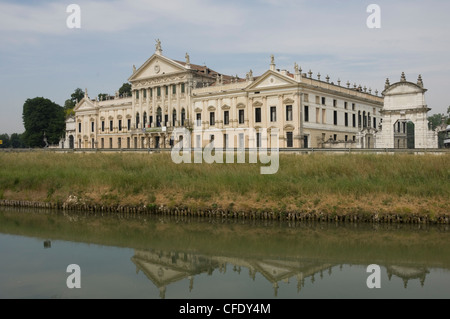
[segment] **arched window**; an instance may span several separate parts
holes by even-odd
[[[136,115],[136,128],[139,128],[140,119],[139,112],[137,112]]]
[[[184,107],[181,111],[181,126],[184,126],[185,118],[185,111]]]
[[[161,127],[162,117],[162,111],[160,107],[157,108],[156,121],[157,127]]]
[[[176,117],[177,119],[176,114],[177,116],[176,112],[176,111],[177,110],[173,109],[172,120],[172,126],[176,126]]]
[[[144,112],[143,117],[143,126],[145,129],[147,122],[147,114],[148,113]]]

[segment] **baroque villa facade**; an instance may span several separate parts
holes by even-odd
[[[139,68],[133,67],[133,73],[128,80],[132,86],[132,96],[112,96],[102,100],[90,98],[86,89],[85,96],[75,107],[75,116],[67,120],[66,137],[61,146],[67,148],[89,149],[170,148],[182,139],[178,128],[189,128],[192,147],[204,147],[213,141],[215,147],[230,147],[230,132],[235,133],[231,146],[247,148],[270,144],[270,134],[247,134],[250,129],[255,132],[268,132],[277,131],[279,148],[367,148],[382,147],[389,138],[380,134],[383,114],[397,114],[395,121],[407,121],[408,106],[401,112],[396,101],[405,100],[404,95],[411,96],[411,90],[418,96],[413,99],[421,110],[413,113],[428,112],[423,97],[423,85],[403,81],[407,88],[400,91],[401,98],[396,91],[391,92],[389,100],[397,112],[383,110],[384,96],[360,86],[330,82],[328,75],[324,80],[312,78],[312,72],[304,73],[295,63],[293,72],[276,69],[275,58],[271,56],[269,69],[260,76],[253,76],[251,69],[244,78],[222,74],[207,67],[190,63],[190,58],[187,53],[184,61],[173,60],[163,55],[161,45],[158,40],[155,53]],[[420,131],[432,140],[434,135],[420,125]],[[420,147],[434,147],[434,140],[428,143],[424,142]],[[398,142],[388,147],[401,147]],[[385,92],[392,86],[387,82]]]

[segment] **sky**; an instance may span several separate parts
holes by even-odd
[[[184,61],[185,54],[189,53],[191,63],[207,66],[221,73],[243,77],[251,69],[256,77],[269,69],[271,54],[275,56],[276,67],[294,72],[294,63],[298,63],[304,73],[311,70],[315,79],[320,72],[322,81],[329,74],[330,81],[355,84],[382,92],[387,77],[391,84],[400,80],[401,73],[405,72],[407,80],[415,83],[420,73],[427,91],[425,98],[431,110],[428,114],[446,113],[450,102],[450,18],[450,0],[417,1],[413,0],[382,1],[340,0],[229,0],[225,1],[205,0],[114,0],[84,1],[78,0],[62,1],[0,0],[0,134],[22,133],[24,129],[22,118],[23,103],[29,98],[45,97],[62,106],[76,88],[87,89],[90,97],[95,97],[100,93],[114,94],[131,75],[133,64],[138,68],[155,52],[156,39],[160,39],[164,55],[172,59]],[[79,28],[72,28],[74,11],[66,9],[71,3],[80,7]],[[373,20],[375,11],[367,11],[370,4],[379,5],[379,19]],[[380,28],[369,28],[374,23]]]

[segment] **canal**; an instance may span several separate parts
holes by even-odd
[[[80,212],[67,212],[48,210],[0,208],[0,299],[68,298],[83,298],[210,299],[295,299],[340,298],[450,298],[450,233],[448,225],[404,224],[311,223],[211,218]],[[371,288],[376,282],[380,287]]]

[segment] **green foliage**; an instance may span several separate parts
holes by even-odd
[[[1,143],[0,148],[21,148],[25,147],[25,145],[23,139],[23,134],[14,133],[10,136],[7,134],[0,134],[0,140],[2,140],[2,145]]]
[[[104,93],[99,93],[98,95],[98,99],[101,100],[105,100],[109,95],[110,94]]]
[[[131,84],[129,83],[123,83],[122,87],[119,90],[119,95],[124,96],[126,94],[128,95],[126,96],[131,96]]]
[[[84,98],[85,94],[81,88],[76,88],[78,89],[75,89],[74,93],[71,94],[71,101],[73,102],[73,106],[74,106],[80,101]]]
[[[23,140],[28,147],[40,147],[45,146],[44,137],[44,132],[48,143],[51,144],[57,144],[62,136],[64,135],[65,125],[65,113],[62,107],[46,98],[40,97],[26,100],[23,106],[23,121],[25,129]]]

